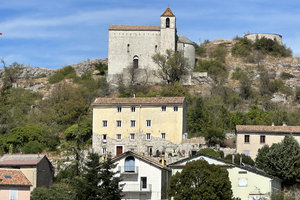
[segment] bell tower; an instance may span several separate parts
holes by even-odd
[[[176,50],[176,31],[177,33],[176,26],[176,18],[170,8],[167,8],[161,16],[160,19],[161,22],[160,27],[161,27],[160,34],[160,42],[161,46],[160,51],[161,54],[165,54],[166,52],[166,50],[170,49],[174,51]]]

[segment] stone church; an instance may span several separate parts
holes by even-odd
[[[170,8],[167,8],[164,13],[160,17],[160,26],[136,25],[109,25],[109,37],[108,60],[108,74],[107,78],[108,82],[115,82],[122,75],[124,79],[128,78],[128,69],[133,67],[137,69],[138,75],[141,80],[145,80],[147,78],[148,83],[158,83],[162,81],[153,74],[159,67],[152,61],[152,56],[157,53],[166,54],[166,50],[181,51],[188,62],[189,67],[193,68],[195,64],[195,43],[182,35],[177,35],[176,18]]]

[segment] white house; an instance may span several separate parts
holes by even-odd
[[[182,170],[186,163],[202,159],[206,161],[210,164],[218,165],[223,168],[227,169],[232,188],[233,196],[241,198],[241,200],[259,200],[263,198],[270,199],[271,194],[281,190],[281,180],[278,178],[267,174],[261,170],[248,165],[246,166],[242,166],[230,163],[226,161],[202,154],[201,154],[188,158],[186,158],[168,165],[172,170],[172,175]]]
[[[108,73],[107,80],[110,82],[114,82],[119,79],[119,75],[126,75],[128,67],[133,66],[139,74],[144,74],[146,73],[150,76],[148,82],[159,82],[156,77],[154,77],[152,72],[158,69],[157,65],[153,61],[152,56],[157,53],[165,54],[167,50],[179,51],[183,53],[184,57],[187,58],[189,66],[193,68],[195,64],[195,43],[184,36],[177,36],[176,18],[170,8],[167,8],[164,13],[160,17],[160,26],[138,25],[110,25],[109,28],[108,63]]]
[[[171,169],[152,159],[145,156],[140,155],[130,151],[128,151],[112,159],[116,166],[114,170],[118,172],[122,179],[120,185],[123,185],[123,193],[124,195],[122,199],[131,200],[153,200],[168,199],[167,190],[169,186],[169,179],[171,175]]]

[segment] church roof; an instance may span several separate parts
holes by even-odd
[[[195,42],[192,41],[186,37],[182,35],[179,35],[178,38],[178,43],[182,43],[187,44],[195,45]]]
[[[116,30],[133,31],[160,31],[160,26],[141,25],[110,25],[109,28],[109,30]]]
[[[161,16],[168,17],[175,17],[175,16],[171,10],[170,8],[167,8]]]

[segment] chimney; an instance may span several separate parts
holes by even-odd
[[[242,156],[240,156],[240,165],[242,165]]]
[[[287,125],[284,121],[282,126],[287,126]]]
[[[165,157],[166,156],[162,155],[161,159],[161,163],[164,167],[165,165],[165,158],[164,160]]]
[[[136,94],[133,94],[133,98],[137,97],[136,96]]]
[[[234,160],[235,156],[233,153],[232,158],[232,162],[234,165]]]
[[[272,126],[274,126],[274,122],[272,122]]]

